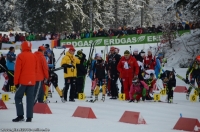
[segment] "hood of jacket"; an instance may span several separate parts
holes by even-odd
[[[31,51],[32,45],[30,42],[26,41],[24,41],[23,43],[22,41],[21,48],[22,52],[27,51]]]

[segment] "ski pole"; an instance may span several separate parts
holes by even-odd
[[[62,67],[61,67],[54,69],[50,70],[50,72],[52,72],[57,71],[65,68]]]
[[[60,55],[58,59],[56,60],[55,64],[55,66],[61,57],[65,52],[65,50],[63,50],[63,51]]]
[[[130,45],[130,54],[132,54],[131,47]]]
[[[94,51],[94,47],[96,43],[96,41],[95,41],[91,44],[90,49],[88,60],[86,69],[88,70],[89,65],[91,62],[92,56]]]
[[[3,66],[0,64],[1,67],[12,76],[14,77],[14,75]]]

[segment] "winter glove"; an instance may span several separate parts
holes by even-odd
[[[67,64],[63,64],[62,66],[64,70],[64,73],[68,74],[67,73],[67,69],[68,65]]]
[[[62,66],[63,68],[67,68],[68,65],[67,64],[63,64]]]
[[[62,67],[65,68],[75,68],[75,66],[71,64],[70,65],[68,64],[63,64]]]
[[[187,84],[189,84],[189,81],[187,77],[185,80],[186,85]]]

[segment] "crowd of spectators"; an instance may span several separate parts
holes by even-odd
[[[99,30],[90,31],[88,30],[84,30],[76,32],[73,31],[72,33],[65,32],[59,33],[51,33],[49,32],[45,34],[46,33],[14,33],[16,34],[10,33],[9,35],[3,34],[0,33],[0,43],[14,43],[18,41],[22,41],[26,40],[31,41],[50,40],[55,40],[53,39],[62,40],[66,40],[73,39],[71,40],[79,39],[95,37],[104,37],[121,36],[126,35],[141,34],[145,34],[158,33],[162,32],[163,28],[162,24],[157,26],[153,25],[151,27],[141,28],[140,26],[134,27],[136,28],[130,27],[120,27],[117,29],[110,29],[108,30],[100,28]],[[171,23],[167,26],[172,30],[188,30],[193,29],[200,28],[200,21],[196,22],[187,22],[183,24],[183,23]]]

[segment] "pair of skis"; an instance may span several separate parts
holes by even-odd
[[[90,100],[86,100],[86,102],[88,102],[93,103],[99,101],[97,100],[93,99],[95,100],[91,99]],[[100,100],[104,102],[105,100],[105,98],[103,98]]]
[[[187,84],[194,89],[199,93],[200,93],[200,88],[197,87],[190,82],[188,83]],[[186,79],[181,76],[178,74],[177,75],[174,69],[175,68],[172,68],[173,72],[174,72],[176,77],[177,77],[181,80],[185,82],[186,82]]]
[[[90,49],[88,58],[86,67],[87,71],[89,71],[91,63],[92,63],[92,60],[95,47],[96,41],[93,41],[90,46]]]

